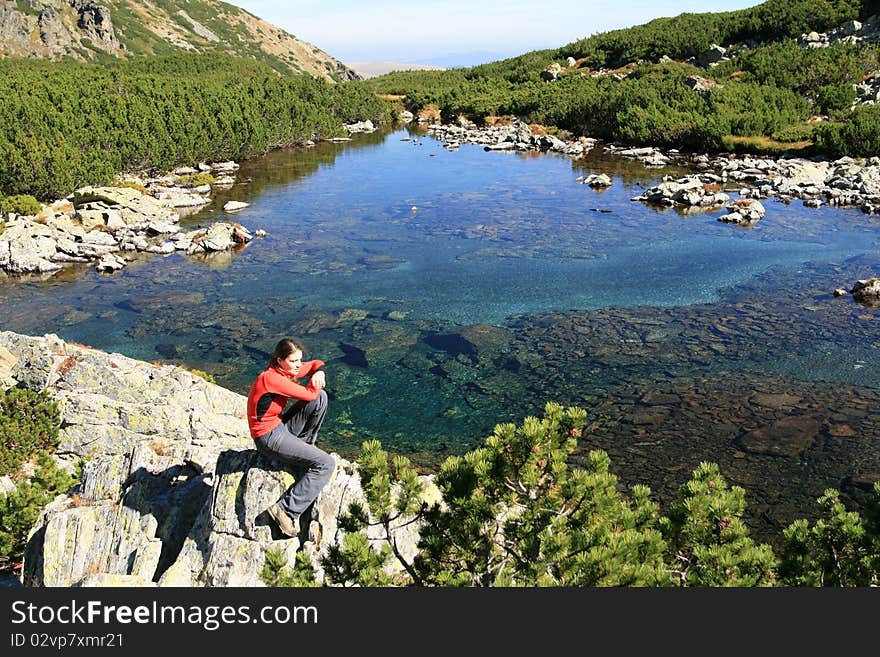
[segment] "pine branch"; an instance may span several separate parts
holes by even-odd
[[[401,511],[400,511],[394,515],[390,516],[384,521],[380,521],[375,524],[381,524],[385,522],[390,523],[402,517],[405,517],[405,514]],[[398,526],[402,527],[412,522],[419,517],[420,517],[421,513],[418,513],[414,518]]]
[[[845,586],[843,566],[836,547],[832,538],[829,542],[830,542],[829,548],[832,555],[833,563],[838,575],[838,586],[842,587]]]
[[[405,527],[411,524],[413,524],[421,520],[423,515],[420,511],[410,519],[398,525],[397,525],[396,529],[400,529]],[[399,517],[401,516],[396,516]]]
[[[515,558],[520,563],[524,561],[521,555],[511,546],[510,541],[507,540],[502,536],[500,541],[494,540],[493,539],[492,543],[500,548],[504,552],[508,554],[508,556]]]
[[[510,561],[510,557],[499,559],[494,566],[490,565],[487,571],[491,574],[495,573],[499,573]],[[497,575],[493,576],[493,581],[497,580]]]
[[[524,495],[527,494],[528,490],[520,480],[513,481],[507,476],[504,481],[504,486],[510,490],[515,493]]]
[[[578,549],[568,553],[564,555],[559,558],[554,560],[547,563],[548,568],[557,568],[565,561],[577,556],[581,554],[587,553],[594,546],[590,545],[590,546]]]
[[[416,586],[425,586],[422,579],[414,568],[403,556],[399,549],[396,538],[390,531],[390,526],[386,524],[385,529],[388,536],[388,541],[394,555],[410,576]]]
[[[560,515],[564,517],[568,516],[572,516],[583,507],[583,503],[587,500],[588,494],[586,490],[577,501],[571,508],[567,513],[560,513]],[[563,504],[563,508],[566,506]]]
[[[674,557],[685,565],[682,570],[677,570],[673,569],[669,571],[664,571],[678,576],[682,586],[686,585],[690,570],[692,566],[692,562],[690,558],[680,554],[678,554]]]

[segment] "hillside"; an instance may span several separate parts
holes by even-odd
[[[357,73],[327,53],[242,9],[217,0],[81,0],[0,0],[0,57],[15,56],[58,60],[68,58],[83,61],[112,58],[127,59],[141,55],[172,55],[181,51],[230,54],[261,60],[281,72],[304,73],[331,81],[358,80]]]
[[[439,109],[444,122],[464,117],[479,122],[507,115],[575,134],[636,145],[666,146],[695,151],[744,150],[786,152],[796,144],[799,151],[809,147],[828,155],[875,155],[880,149],[880,2],[876,0],[770,0],[754,7],[730,12],[683,14],[624,29],[597,34],[558,48],[529,52],[517,57],[469,68],[434,72],[398,72],[366,81],[377,93],[402,95],[407,109],[415,113],[428,106]]]
[[[287,145],[347,134],[342,125],[367,120],[379,122],[388,116],[387,106],[358,80],[337,85],[309,75],[280,75],[266,63],[220,53],[204,54],[183,52],[173,55],[129,58],[102,64],[11,57],[0,60],[0,151],[0,210],[4,195],[30,194],[44,200],[69,195],[77,186],[105,184],[120,172],[149,170],[162,171],[202,161],[242,160]]]

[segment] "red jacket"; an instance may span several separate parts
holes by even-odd
[[[281,415],[288,399],[293,398],[308,401],[316,399],[320,391],[310,382],[308,386],[303,386],[295,382],[295,379],[311,375],[325,364],[321,359],[303,362],[297,375],[285,372],[274,366],[270,366],[257,376],[249,391],[247,403],[247,417],[252,438],[257,438],[268,433],[282,422]]]

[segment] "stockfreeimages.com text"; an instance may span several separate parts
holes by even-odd
[[[209,631],[217,630],[222,625],[254,623],[273,624],[318,624],[318,609],[314,606],[263,606],[253,614],[251,606],[213,605],[203,606],[193,605],[167,605],[156,602],[144,605],[108,605],[99,600],[91,600],[84,603],[74,600],[61,604],[35,604],[20,600],[12,603],[12,624],[82,624],[87,625],[96,623],[198,625]]]

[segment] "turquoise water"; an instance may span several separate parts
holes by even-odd
[[[177,362],[212,373],[218,382],[244,394],[277,339],[290,334],[304,339],[310,356],[327,360],[331,410],[322,441],[343,453],[355,454],[362,440],[373,437],[427,465],[477,445],[498,421],[519,421],[551,399],[583,405],[596,414],[596,432],[586,446],[608,449],[624,481],[650,483],[662,495],[672,490],[702,459],[720,462],[731,478],[758,489],[764,515],[785,517],[806,508],[822,487],[880,471],[872,415],[857,412],[880,391],[880,333],[875,312],[830,292],[877,273],[878,220],[853,209],[810,209],[766,199],[767,216],[750,229],[717,222],[720,211],[689,215],[629,200],[668,172],[594,152],[580,161],[554,155],[490,153],[466,144],[453,153],[415,130],[357,136],[354,142],[280,151],[242,165],[237,186],[217,194],[209,208],[182,221],[185,230],[223,218],[225,200],[246,200],[251,206],[227,218],[268,233],[237,252],[202,259],[179,255],[142,257],[114,275],[77,267],[48,279],[7,279],[0,288],[1,328],[32,334],[57,333],[63,338],[150,361]],[[756,452],[749,432],[787,416],[819,415],[820,436],[790,457]],[[592,171],[612,174],[613,186],[601,193],[575,181]],[[763,396],[803,389],[798,404],[775,408]],[[836,423],[852,427],[860,436],[838,441]],[[660,405],[644,398],[651,391],[665,395]]]

